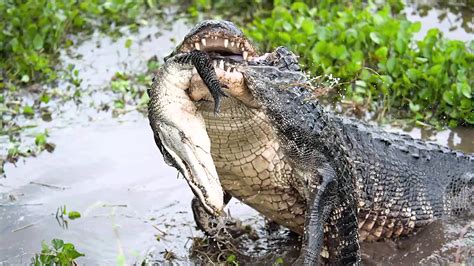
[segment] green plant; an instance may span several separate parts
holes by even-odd
[[[133,29],[137,29],[139,24],[139,17],[143,14],[145,9],[159,10],[159,5],[164,5],[155,0],[138,1],[130,0],[86,0],[82,1],[70,0],[30,0],[24,1],[9,0],[0,2],[0,27],[3,31],[0,31],[0,81],[4,78],[4,82],[0,84],[0,88],[11,83],[28,83],[45,80],[52,81],[59,77],[55,67],[59,49],[73,45],[74,41],[68,37],[68,33],[85,32],[90,32],[95,29],[116,34],[119,34],[115,26],[120,25],[127,25]],[[131,42],[126,42],[129,47]],[[169,4],[171,1],[163,1]]]
[[[60,239],[53,239],[50,246],[43,241],[42,242],[42,249],[40,254],[36,254],[32,259],[32,264],[36,266],[45,265],[60,265],[62,266],[77,265],[74,260],[85,255],[81,253],[76,250],[74,245],[70,243],[66,243]]]
[[[473,100],[474,68],[474,41],[469,44],[459,41],[445,39],[437,29],[431,29],[421,41],[416,41],[414,35],[421,27],[420,22],[411,22],[388,5],[380,7],[370,3],[366,6],[357,1],[351,5],[343,5],[331,0],[323,0],[311,7],[303,2],[283,1],[276,0],[271,14],[265,18],[255,18],[246,30],[247,34],[263,46],[263,51],[282,45],[289,47],[299,55],[303,64],[314,75],[331,74],[341,79],[340,90],[342,97],[364,107],[379,112],[379,119],[389,112],[402,117],[410,117],[415,120],[426,121],[434,125],[447,121],[451,127],[459,124],[474,124]]]

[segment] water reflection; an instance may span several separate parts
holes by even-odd
[[[474,6],[471,0],[408,0],[405,12],[411,21],[422,21],[422,29],[419,36],[424,36],[426,31],[430,28],[438,28],[449,38],[467,41],[474,40],[473,34],[474,32]]]

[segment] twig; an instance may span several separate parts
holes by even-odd
[[[125,204],[115,204],[117,205],[109,204],[105,204],[101,206],[104,207],[129,207]]]
[[[65,190],[70,188],[68,187],[63,187],[52,185],[47,184],[43,183],[40,183],[32,181],[31,180],[30,184],[42,186],[54,189]]]
[[[31,223],[33,224],[29,224],[25,226],[18,228],[12,231],[12,233],[20,231],[26,229],[35,225],[37,223]]]
[[[44,204],[42,203],[26,203],[24,204],[0,204],[0,207],[15,206],[41,206]]]

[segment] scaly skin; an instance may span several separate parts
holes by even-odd
[[[389,133],[356,120],[340,117],[324,110],[313,98],[311,89],[304,77],[298,71],[296,57],[279,50],[263,63],[264,67],[244,66],[233,72],[216,69],[220,81],[228,86],[226,93],[233,97],[222,99],[219,116],[214,115],[213,103],[204,101],[212,98],[199,80],[193,77],[188,95],[196,102],[197,109],[204,119],[211,144],[211,152],[222,187],[227,193],[252,207],[268,218],[300,234],[305,236],[305,263],[318,263],[320,254],[332,263],[358,263],[360,259],[358,240],[378,240],[409,235],[437,218],[455,213],[472,213],[474,165],[474,156],[465,154],[397,134]],[[193,42],[200,40],[190,34],[193,41],[180,46],[191,47]],[[195,213],[199,211],[199,206],[193,205]],[[202,225],[206,219],[196,222]]]

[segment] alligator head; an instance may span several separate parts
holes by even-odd
[[[286,70],[300,72],[300,69],[297,58],[291,51],[284,47],[278,47],[271,53],[259,54],[256,47],[251,42],[236,25],[229,21],[213,20],[207,20],[198,24],[186,35],[184,39],[170,55],[165,58],[165,61],[174,56],[181,53],[186,53],[196,50],[205,51],[211,58],[218,77],[222,84],[228,87],[231,95],[249,107],[256,108],[258,106],[246,85],[242,71],[238,70],[238,67],[262,65],[270,67],[274,67],[280,70]],[[210,107],[209,102],[216,101],[220,101],[220,99],[212,96],[199,75],[193,75],[188,93],[193,101],[200,101],[201,107],[205,106]],[[265,75],[262,71],[261,75]]]
[[[179,53],[184,53],[189,52],[195,49],[207,52],[217,58],[217,57],[229,59],[236,61],[246,60],[257,55],[256,49],[248,39],[244,35],[242,31],[234,24],[228,21],[212,20],[207,20],[198,24],[186,35],[184,39],[170,55],[165,58],[165,62],[169,58]]]

